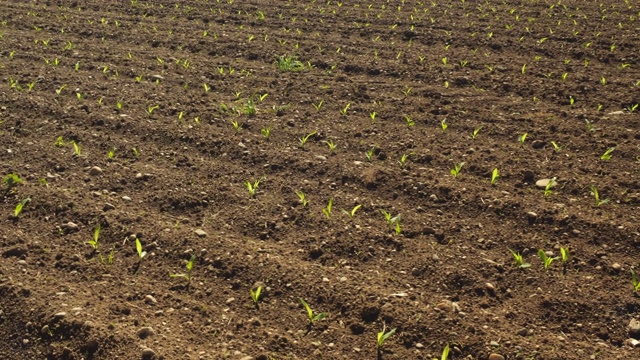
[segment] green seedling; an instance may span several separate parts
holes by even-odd
[[[402,231],[401,224],[400,225],[400,220],[399,215],[395,222],[395,226],[394,230],[396,235],[400,235]]]
[[[191,282],[192,276],[192,271],[193,267],[196,257],[196,255],[192,255],[189,261],[187,262],[186,267],[186,273],[169,274],[171,278],[181,277],[186,279],[187,281],[187,287],[189,287]]]
[[[18,204],[16,206],[14,210],[14,218],[18,218],[24,207],[31,199],[28,197],[27,197]]]
[[[483,127],[481,126],[473,130],[472,135],[472,139],[475,140],[478,134]]]
[[[136,249],[138,256],[139,261],[140,263],[147,254],[147,252],[142,250],[142,245],[139,239],[137,238],[136,237],[135,242]]]
[[[632,277],[632,281],[634,292],[636,293],[640,292],[640,280],[639,280],[635,271],[631,270]]]
[[[511,253],[513,257],[517,268],[527,268],[531,266],[531,264],[527,263],[524,262],[523,257],[520,253],[509,250]]]
[[[148,115],[148,116],[152,116],[153,112],[160,107],[158,106],[160,105],[153,105],[155,106],[150,106],[145,110]]]
[[[323,142],[328,146],[328,147],[330,151],[334,151],[335,150],[337,145],[336,145],[334,141],[330,139]]]
[[[600,159],[603,160],[610,160],[611,158],[611,154],[615,149],[615,147],[611,147],[607,149],[604,154],[601,155]]]
[[[352,103],[347,103],[345,107],[341,109],[340,108],[340,113],[342,116],[346,116],[349,108],[350,108],[351,104]]]
[[[377,114],[375,111],[371,111],[373,112],[370,112],[370,116],[371,122],[372,124],[376,122],[375,121]]]
[[[543,264],[544,269],[547,270],[553,261],[559,259],[556,257],[551,257],[547,255],[543,249],[539,249],[538,251],[538,255],[540,258]]]
[[[309,202],[307,198],[306,199],[306,195],[303,191],[299,190],[297,191],[295,191],[295,192],[299,199],[303,207],[308,205]]]
[[[549,181],[548,181],[545,187],[544,191],[544,195],[545,197],[550,195],[552,192],[552,190],[551,190],[556,183],[556,177],[554,177]]]
[[[397,327],[387,332],[386,329],[386,325],[383,324],[383,328],[382,331],[378,332],[377,335],[377,348],[378,352],[380,352],[382,347],[387,339],[393,335],[396,331]]]
[[[236,120],[232,120],[231,122],[234,129],[237,133],[238,133],[242,131],[243,125]]]
[[[331,217],[333,202],[333,198],[330,198],[327,204],[327,205],[322,211],[329,220]]]
[[[259,303],[262,292],[262,286],[258,286],[256,290],[254,292],[251,288],[250,291],[250,296],[253,302],[257,309],[259,307],[258,303]]]
[[[55,91],[58,96],[60,96],[62,92],[67,86],[66,84],[64,85],[63,85],[56,89]]]
[[[5,195],[9,193],[16,185],[23,182],[23,181],[17,174],[13,173],[9,173],[3,178],[2,183],[8,187],[5,191]]]
[[[632,113],[636,111],[638,108],[640,104],[636,104],[638,103],[631,105],[630,105],[626,108],[628,112]]]
[[[307,142],[310,137],[315,136],[315,134],[318,132],[314,131],[300,138],[299,141],[301,147],[305,147],[304,146]]]
[[[591,191],[594,197],[595,201],[596,207],[598,207],[607,203],[611,200],[609,199],[600,199],[599,193],[595,185],[592,185],[591,187]]]
[[[404,168],[406,164],[406,160],[407,161],[409,156],[413,154],[414,153],[406,153],[408,154],[403,154],[398,162],[399,162],[401,168]]]
[[[375,147],[371,147],[370,149],[365,152],[366,159],[369,161],[371,161],[372,160],[375,153]]]
[[[560,256],[560,258],[563,263],[567,263],[570,254],[569,249],[568,247],[560,247],[561,258]]]
[[[259,184],[264,178],[262,178],[257,180],[253,183],[246,181],[243,183],[245,188],[246,188],[249,193],[250,197],[255,197]]]
[[[268,141],[270,137],[272,128],[270,127],[265,128],[261,129],[261,133],[265,140],[266,141]]]
[[[320,110],[322,107],[324,103],[324,100],[322,100],[317,104],[313,104],[312,102],[313,107],[317,110],[315,111],[320,111]]]
[[[305,65],[297,59],[297,56],[293,55],[287,56],[281,56],[277,58],[276,64],[277,68],[282,71],[288,71],[292,72],[297,71],[301,71],[305,69]]]
[[[591,132],[595,132],[597,130],[589,120],[585,119],[585,123],[587,131]]]
[[[408,127],[411,127],[415,125],[415,123],[408,115],[404,115],[404,117]]]
[[[558,153],[563,149],[563,146],[558,145],[555,141],[551,141],[552,146],[554,147],[554,151]]]
[[[408,87],[407,89],[403,90],[402,89],[402,93],[403,93],[405,97],[409,97],[408,96],[410,93],[412,89],[412,87]]]
[[[304,307],[307,313],[308,318],[309,322],[309,326],[310,326],[315,322],[323,319],[327,317],[329,315],[326,313],[322,313],[314,314],[314,312],[308,304],[304,299],[300,298],[300,302]]]
[[[446,122],[446,118],[441,121],[441,126],[442,132],[445,132],[447,130],[448,126],[448,124]]]
[[[519,136],[518,137],[518,142],[521,142],[519,143],[524,144],[525,141],[528,134],[529,133],[525,133]]]
[[[53,144],[55,146],[61,147],[66,146],[65,140],[64,140],[63,136],[58,136],[60,137],[57,137]]]
[[[112,160],[113,158],[114,160],[116,148],[114,147],[110,149],[107,154],[108,159]]]
[[[257,111],[255,106],[254,101],[252,98],[250,98],[243,108],[243,113],[249,117],[253,117],[256,115]]]
[[[454,165],[454,169],[451,169],[450,172],[456,179],[465,163],[464,162],[460,162],[462,163],[456,164]]]
[[[450,346],[447,344],[443,350],[440,360],[447,360],[449,355],[450,350]]]
[[[383,215],[389,226],[391,226],[394,224],[399,222],[401,218],[401,216],[399,213],[397,216],[393,217],[391,213],[387,211],[383,210],[380,210],[380,211]]]
[[[497,181],[499,177],[500,177],[498,168],[494,168],[492,172],[491,181],[491,185],[494,185]]]
[[[81,149],[80,145],[75,142],[76,141],[71,141],[72,147],[73,145],[74,153],[77,156],[81,156]]]
[[[99,250],[99,240],[101,229],[101,224],[97,224],[99,225],[94,229],[93,238],[87,242],[96,252]]]
[[[261,102],[265,101],[264,100],[268,95],[268,93],[265,93],[261,95],[259,93],[257,96],[259,101]]]
[[[342,209],[342,212],[347,215],[351,218],[353,219],[356,213],[361,207],[363,205],[359,204],[358,204],[350,211],[348,211],[344,209]]]

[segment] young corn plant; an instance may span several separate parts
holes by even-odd
[[[7,187],[5,191],[5,196],[17,185],[23,182],[23,181],[17,174],[13,173],[9,173],[3,178],[2,183]]]
[[[315,111],[320,111],[320,110],[322,107],[324,103],[324,100],[322,100],[317,104],[313,104],[312,102],[313,107],[317,110]]]
[[[472,139],[475,140],[479,133],[482,128],[482,126],[479,127],[473,130],[472,135]]]
[[[528,134],[529,133],[523,133],[523,134],[518,136],[518,141],[521,145],[524,144],[525,141]]]
[[[101,224],[97,224],[99,225],[94,229],[93,238],[87,242],[93,249],[95,253],[99,251],[99,240],[101,229]]]
[[[446,118],[442,120],[440,125],[441,125],[442,132],[445,132],[447,130],[448,126],[447,121],[446,123]]]
[[[398,162],[400,165],[400,167],[404,169],[406,165],[406,161],[407,161],[410,155],[412,155],[412,153],[406,153],[408,154],[403,154]]]
[[[80,145],[75,142],[76,141],[71,141],[72,147],[73,145],[74,153],[77,156],[81,156],[81,149]]]
[[[443,350],[440,360],[447,360],[449,356],[450,348],[449,344],[447,344]],[[433,359],[436,360],[438,359]]]
[[[460,173],[460,172],[462,168],[465,163],[463,162],[462,162],[458,164],[455,164],[453,169],[450,170],[450,173],[454,176],[452,177],[457,178]]]
[[[327,205],[322,211],[329,220],[331,218],[333,202],[334,201],[333,198],[330,198],[327,204]]]
[[[617,148],[613,147],[609,147],[605,152],[605,153],[600,156],[600,159],[604,161],[612,159],[611,158],[611,153]]]
[[[355,217],[356,212],[360,209],[362,205],[360,204],[357,205],[349,211],[344,209],[342,209],[342,212],[347,215],[352,219]]]
[[[340,113],[342,116],[346,116],[351,105],[351,103],[347,103],[345,107],[341,109],[340,108]]]
[[[306,195],[303,191],[299,190],[297,191],[295,191],[295,192],[299,199],[304,208],[305,207],[308,205],[309,201],[306,196]]]
[[[136,250],[138,257],[138,262],[142,262],[142,261],[145,257],[147,254],[147,252],[143,250],[142,244],[138,238],[135,239],[135,244]]]
[[[259,302],[261,298],[262,292],[262,286],[258,286],[256,290],[255,291],[251,289],[250,290],[250,296],[257,310],[259,307]]]
[[[247,190],[250,196],[250,197],[254,198],[257,193],[258,187],[260,183],[264,178],[261,178],[252,183],[249,181],[245,181],[243,184],[244,186]]]
[[[553,261],[559,259],[556,257],[549,257],[543,249],[539,249],[538,251],[538,255],[540,258],[543,264],[544,269],[547,270]]]
[[[598,190],[595,185],[592,185],[591,187],[591,191],[594,197],[596,207],[598,207],[607,203],[611,200],[609,199],[600,199],[600,198]]]
[[[377,350],[379,355],[381,353],[382,347],[388,338],[390,337],[396,332],[397,328],[392,329],[388,331],[386,331],[386,326],[384,323],[382,331],[378,332],[377,335]]]
[[[329,315],[326,313],[321,313],[315,314],[311,307],[309,305],[304,299],[301,298],[299,299],[304,308],[305,308],[309,322],[308,325],[310,327],[317,321],[319,321],[327,317]]]
[[[510,250],[509,250],[511,253],[513,257],[517,268],[527,268],[531,266],[531,264],[524,262],[523,256],[518,252],[517,252]]]
[[[24,207],[31,199],[28,197],[27,197],[19,203],[16,206],[14,210],[14,218],[17,219],[21,213]]]
[[[494,168],[492,172],[491,181],[491,185],[495,185],[495,184],[500,176],[498,168]]]
[[[336,148],[337,146],[333,140],[330,139],[323,142],[328,146],[329,150],[329,151],[333,152]]]
[[[368,161],[372,161],[373,157],[375,153],[375,147],[371,147],[370,149],[365,152],[365,156],[367,160]]]
[[[186,267],[186,271],[187,272],[183,273],[170,274],[170,277],[173,278],[179,277],[183,278],[187,280],[187,289],[188,287],[189,289],[192,278],[192,271],[193,267],[196,257],[196,255],[192,255],[189,261],[187,262]]]
[[[312,132],[304,136],[299,139],[300,147],[304,147],[310,137],[315,136],[317,132],[315,131]]]
[[[551,141],[551,143],[553,147],[555,152],[557,153],[561,152],[561,150],[565,147],[558,145],[555,141]]]
[[[552,194],[552,188],[555,186],[556,182],[556,177],[553,177],[546,185],[544,191],[544,196],[546,197]]]
[[[640,280],[639,280],[637,275],[634,270],[631,270],[632,277],[632,281],[634,293],[639,293],[640,291]]]
[[[269,127],[261,129],[261,133],[265,141],[269,141],[272,129],[271,127]]]
[[[415,125],[415,123],[408,115],[404,115],[404,118],[407,124],[407,127],[411,127]]]

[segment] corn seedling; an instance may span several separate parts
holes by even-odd
[[[408,115],[404,115],[404,117],[408,127],[411,127],[415,125],[415,123]]]
[[[628,112],[632,113],[636,111],[639,105],[640,104],[632,104],[634,105],[630,105],[626,108]]]
[[[377,348],[378,352],[380,352],[382,347],[387,339],[393,335],[396,331],[397,327],[387,332],[386,330],[386,326],[384,323],[382,331],[378,332],[377,335]]]
[[[340,113],[342,116],[346,116],[349,108],[350,108],[351,104],[352,103],[347,103],[345,107],[341,109],[340,108]]]
[[[447,360],[449,355],[450,350],[450,346],[447,344],[443,350],[440,360]]]
[[[386,220],[388,225],[391,226],[396,223],[400,221],[401,217],[401,216],[399,213],[397,216],[393,217],[391,213],[387,211],[383,210],[380,210],[381,214],[382,213]]]
[[[611,147],[606,150],[605,153],[600,156],[600,159],[603,160],[610,160],[611,158],[611,154],[615,149],[615,147]]]
[[[71,141],[72,147],[73,145],[74,153],[77,156],[81,156],[81,149],[80,145],[75,142],[76,141]]]
[[[453,176],[455,179],[458,176],[462,168],[465,163],[463,162],[462,162],[458,164],[455,164],[453,169],[450,170],[450,172]]]
[[[494,168],[492,172],[491,181],[491,185],[494,185],[497,181],[499,177],[500,177],[498,168]]]
[[[509,250],[511,253],[513,257],[517,268],[527,268],[531,266],[531,264],[527,263],[524,262],[523,257],[520,253]]]
[[[598,207],[607,203],[611,200],[609,199],[600,199],[599,193],[595,185],[592,185],[591,187],[591,191],[594,197],[595,201],[596,207]]]
[[[147,254],[147,252],[145,251],[143,251],[142,245],[139,239],[137,237],[135,240],[135,244],[139,262],[141,262],[143,259]]]
[[[145,110],[148,115],[148,116],[152,116],[153,112],[160,107],[158,106],[160,105],[153,105],[155,106],[150,106]]]
[[[560,258],[563,263],[567,263],[567,262],[569,258],[570,252],[568,247],[560,247],[561,258],[560,256]]]
[[[558,153],[559,152],[563,149],[563,146],[558,145],[555,141],[551,141],[551,143],[554,149],[554,151]]]
[[[63,85],[56,89],[55,91],[58,96],[60,96],[62,92],[67,86],[66,84],[64,85]]]
[[[328,146],[328,147],[330,151],[334,151],[335,150],[337,145],[336,145],[334,141],[330,139],[323,142]]]
[[[403,90],[402,89],[402,93],[403,93],[405,97],[409,97],[408,96],[410,93],[412,89],[412,87],[408,87],[407,89]]]
[[[257,180],[253,183],[246,181],[243,183],[245,188],[246,188],[249,193],[250,197],[255,197],[260,181],[261,181],[265,178],[260,178],[262,179]]]
[[[318,132],[314,131],[300,138],[299,141],[301,147],[305,147],[304,146],[310,137],[314,136],[314,135]]]
[[[310,201],[306,198],[306,194],[303,191],[299,190],[297,191],[295,191],[295,192],[304,208],[305,205],[306,207],[309,202]]]
[[[377,113],[375,111],[371,111],[373,112],[370,112],[371,124],[375,123],[375,121]]]
[[[596,131],[596,129],[593,125],[589,120],[585,120],[586,127],[587,131],[592,132]]]
[[[322,107],[324,103],[324,100],[322,100],[317,104],[313,104],[312,102],[313,107],[317,110],[315,111],[320,111],[320,110]]]
[[[482,126],[479,127],[473,130],[472,135],[472,139],[475,140],[478,134],[482,128]]]
[[[524,144],[525,141],[528,134],[529,133],[523,133],[522,135],[518,136],[518,142],[520,142],[520,144]]]
[[[187,262],[186,267],[186,273],[169,274],[171,278],[181,277],[186,279],[187,281],[187,288],[190,285],[192,277],[192,271],[193,267],[196,257],[196,255],[192,255],[189,261]]]
[[[101,224],[97,224],[99,225],[94,229],[93,238],[87,242],[94,250],[95,251],[97,252],[99,248],[99,238],[101,230]]]
[[[342,209],[342,212],[347,215],[352,219],[355,217],[356,212],[360,209],[362,205],[360,203],[353,208],[351,209],[353,210],[348,211],[344,209]]]
[[[446,122],[446,118],[442,120],[440,125],[441,125],[442,132],[445,132],[447,130],[448,126],[448,124]]]
[[[242,131],[242,124],[240,123],[236,120],[232,120],[231,123],[235,131],[238,133]]]
[[[259,306],[258,302],[259,303],[262,293],[262,286],[258,286],[256,290],[255,291],[251,289],[250,290],[250,296],[253,302],[257,309]]]
[[[28,197],[27,197],[18,204],[16,206],[14,210],[14,218],[18,218],[24,207],[31,199]]]
[[[411,153],[406,153],[408,154],[403,154],[398,162],[399,163],[401,168],[404,168],[406,164],[406,160],[407,161],[409,156],[413,154]]]
[[[550,195],[552,192],[552,187],[555,186],[556,182],[556,176],[549,181],[547,183],[544,190],[544,195],[545,197]]]
[[[329,315],[326,313],[322,313],[314,314],[314,312],[312,309],[304,299],[300,298],[299,300],[306,310],[309,322],[309,326],[310,326],[315,322],[323,319],[327,317]]]
[[[544,269],[547,270],[553,261],[557,259],[557,257],[549,257],[543,249],[539,249],[538,251],[538,255],[540,258],[543,264]]]
[[[365,152],[365,156],[368,161],[371,161],[375,153],[375,147],[371,147],[370,149]]]
[[[634,272],[636,271],[631,270],[632,278],[633,289],[635,293],[636,293],[640,292],[640,279],[639,281],[637,274]]]
[[[270,137],[271,133],[271,127],[269,127],[261,129],[261,133],[265,140],[266,141],[268,141]]]
[[[329,220],[331,217],[333,202],[333,198],[330,198],[327,204],[327,205],[322,211]]]

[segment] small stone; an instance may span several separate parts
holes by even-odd
[[[541,179],[537,181],[536,182],[536,187],[544,189],[546,189],[548,184],[550,183],[552,184],[548,187],[551,188],[552,188],[556,186],[557,184],[557,180],[549,179]]]
[[[121,199],[127,201],[132,201],[132,199],[128,196],[122,196]]]
[[[538,216],[538,214],[534,212],[528,212],[526,213],[528,217],[532,219],[536,219]]]
[[[326,161],[328,159],[325,156],[321,155],[316,155],[315,158],[322,161]]]
[[[339,279],[340,282],[344,282],[347,281],[347,277],[344,277],[344,276],[340,278]]]
[[[49,335],[51,332],[49,325],[44,325],[41,329],[41,331],[40,331],[42,335]]]
[[[96,166],[93,167],[89,169],[89,175],[94,176],[95,176],[99,175],[103,173],[103,171],[100,167]]]
[[[152,359],[156,357],[156,352],[149,348],[144,348],[142,351],[142,358],[145,359]]]
[[[527,328],[523,328],[519,330],[518,329],[517,335],[522,336],[526,336],[530,333],[529,332]]]
[[[72,231],[77,230],[79,226],[76,224],[70,221],[62,226],[62,228],[68,231]]]
[[[144,178],[144,175],[141,173],[137,173],[135,176],[135,178],[139,180]]]
[[[105,203],[102,210],[106,212],[106,211],[113,210],[116,208],[115,206],[109,203]]]
[[[424,347],[425,346],[421,343],[416,343],[415,346],[417,349],[423,349]]]
[[[61,319],[65,317],[66,316],[66,312],[59,312],[55,314],[54,313],[54,318],[57,319]]]
[[[621,110],[617,111],[609,112],[608,115],[622,115],[626,114],[625,111]]]
[[[618,263],[614,263],[611,265],[611,269],[616,272],[621,270],[621,265]]]
[[[206,237],[207,235],[207,234],[204,230],[200,229],[196,229],[194,232],[197,236],[203,238],[201,237]]]
[[[137,335],[142,339],[144,339],[155,334],[154,330],[150,327],[143,327],[138,330]]]
[[[486,283],[485,285],[487,290],[491,291],[491,292],[495,291],[495,286],[491,283]]]
[[[627,340],[628,344],[633,347],[638,347],[640,345],[640,341],[639,341],[635,339],[631,338]]]
[[[536,140],[532,142],[532,147],[535,149],[540,149],[544,147],[545,146],[545,142],[541,140]]]
[[[233,297],[228,298],[225,302],[227,304],[229,304],[235,301],[235,298]]]
[[[151,76],[151,79],[154,80],[163,80],[164,78],[164,77],[158,74],[155,74]]]
[[[436,305],[435,307],[436,309],[441,311],[452,312],[453,310],[452,302],[448,300],[444,300]]]
[[[145,303],[149,303],[156,304],[157,302],[157,300],[151,295],[146,295],[145,298]]]
[[[489,355],[488,360],[505,360],[504,356],[503,356],[499,354],[493,353]]]
[[[631,319],[628,325],[628,333],[631,338],[640,340],[640,322],[636,319]]]

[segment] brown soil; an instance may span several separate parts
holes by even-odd
[[[193,2],[141,1],[24,2],[3,0],[0,30],[0,175],[16,174],[24,181],[10,188],[3,182],[0,203],[0,359],[369,359],[433,359],[450,344],[450,359],[487,359],[492,352],[510,359],[630,359],[640,357],[630,344],[627,324],[640,313],[640,301],[633,290],[631,272],[640,257],[640,116],[639,13],[634,2],[526,1],[384,2],[204,1]],[[568,262],[557,259],[545,270],[537,253],[540,248],[560,257],[560,247],[570,249]],[[328,317],[309,325],[300,297]],[[275,64],[279,56],[300,60],[297,71],[281,71]],[[557,184],[547,196],[534,182],[555,176]],[[378,351],[375,336],[384,328],[397,330]],[[398,235],[381,210],[401,215]],[[168,275],[183,272],[194,254],[192,280]],[[521,253],[530,268],[517,268],[510,250]],[[264,289],[257,307],[251,302],[250,289]],[[609,202],[596,207],[591,185]],[[242,184],[261,180],[253,198]],[[135,244],[136,237],[148,255],[139,262]],[[101,226],[97,251],[88,243]],[[330,219],[322,212],[330,198],[334,201]],[[305,192],[309,203],[304,207],[295,191]],[[14,216],[16,205],[29,198],[20,215]],[[464,161],[458,178],[449,171]],[[615,147],[608,161],[600,155]],[[495,167],[501,176],[490,184]],[[314,132],[302,147],[299,139]],[[361,205],[352,217],[346,213]]]

